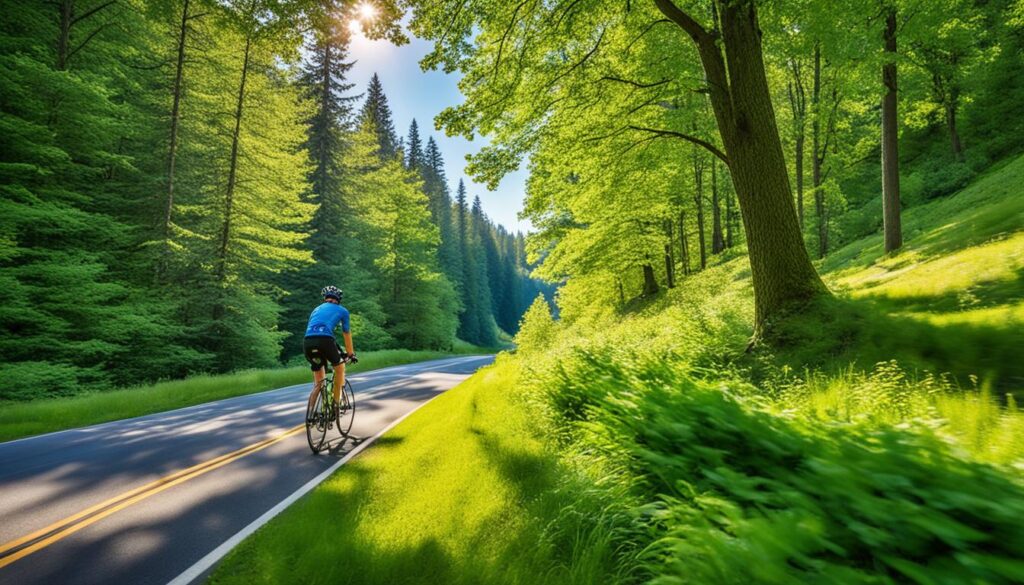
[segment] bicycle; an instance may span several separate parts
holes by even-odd
[[[354,418],[355,406],[354,393],[350,381],[346,379],[340,394],[339,402],[336,406],[333,394],[333,387],[335,370],[331,368],[328,376],[313,388],[308,404],[305,423],[308,442],[310,447],[314,454],[318,454],[322,449],[328,432],[336,425],[339,432],[343,438],[348,438]],[[344,363],[353,363],[357,361],[353,356],[347,356]]]

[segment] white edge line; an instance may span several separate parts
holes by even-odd
[[[0,446],[72,432],[89,430],[106,425],[110,425],[165,415],[207,406],[219,402],[251,397],[269,393],[287,390],[306,385],[307,383],[298,384],[229,397],[192,405],[184,406],[169,410],[126,418],[94,423],[89,425],[23,437],[6,441],[0,441]],[[497,354],[469,354],[462,355],[384,367],[353,374],[349,377],[355,380],[357,376],[361,377],[365,375],[378,373],[388,370],[428,364],[429,363],[444,362],[460,360],[468,358],[477,358],[493,356]]]
[[[420,409],[447,392],[442,392],[419,405],[392,422],[372,436],[362,442],[340,460],[298,489],[213,550],[168,583],[168,585],[187,585],[212,567],[242,541],[275,517],[281,512],[324,481],[338,469],[375,442],[380,437]]]

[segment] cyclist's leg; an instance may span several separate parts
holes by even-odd
[[[314,385],[309,397],[308,408],[311,409],[315,403],[317,394],[317,390],[321,385],[326,375],[325,368],[326,361],[319,347],[320,343],[317,339],[305,338],[303,344],[304,354],[311,367],[313,377]]]
[[[335,373],[334,376],[333,394],[336,404],[340,404],[340,393],[345,381],[345,364],[343,361],[334,366]]]
[[[313,370],[313,378],[314,384],[313,391],[311,392],[309,397],[308,408],[312,408],[316,398],[317,394],[316,390],[320,387],[325,377],[325,367],[320,367],[319,369]]]

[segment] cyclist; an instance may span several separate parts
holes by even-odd
[[[348,310],[339,304],[344,294],[337,286],[329,285],[323,288],[321,292],[324,302],[315,308],[310,315],[303,344],[304,354],[311,365],[315,387],[319,386],[326,376],[325,366],[328,361],[336,371],[333,387],[334,404],[338,404],[345,377],[345,363],[358,361],[355,355],[350,330],[350,315]],[[342,353],[334,335],[334,329],[341,323],[346,352]],[[315,391],[310,397],[311,405],[315,397]]]

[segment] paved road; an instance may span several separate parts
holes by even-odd
[[[166,584],[333,464],[353,448],[352,440],[316,457],[310,453],[304,432],[293,431],[303,420],[308,383],[153,415],[39,436],[0,444],[0,584]],[[352,434],[370,437],[431,398],[454,386],[494,358],[490,356],[470,356],[399,366],[350,376],[356,391],[357,409]]]

